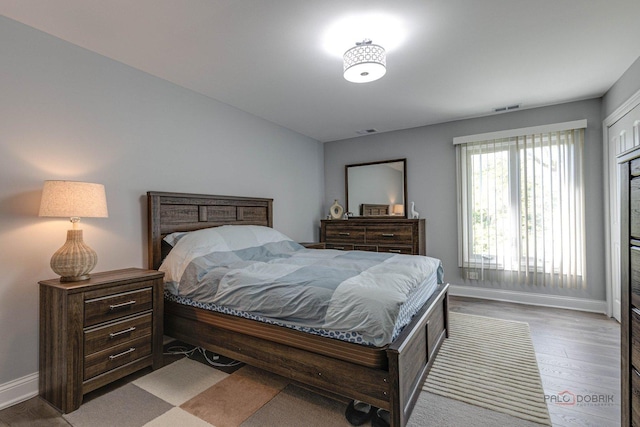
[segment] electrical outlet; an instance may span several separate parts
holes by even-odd
[[[469,271],[471,272],[468,272],[468,279],[473,280],[478,280],[479,277],[478,272],[473,271]]]

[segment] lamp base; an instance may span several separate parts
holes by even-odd
[[[90,278],[89,274],[93,269],[97,263],[97,256],[96,252],[84,243],[82,230],[67,230],[67,240],[63,246],[54,253],[51,259],[50,265],[53,271],[61,276],[60,282],[70,282],[86,280]]]
[[[90,277],[90,273],[85,275],[79,276],[61,276],[60,278],[60,282],[71,282],[89,280],[91,276]]]

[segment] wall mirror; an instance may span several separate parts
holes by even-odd
[[[406,217],[407,213],[406,159],[397,159],[384,161],[346,165],[345,170],[346,201],[347,211],[358,217],[378,217],[383,216]]]

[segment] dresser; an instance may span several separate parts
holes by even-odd
[[[420,255],[426,255],[425,232],[425,219],[387,218],[352,218],[347,220],[321,220],[320,241],[324,244],[326,249],[355,250],[385,252]]]
[[[72,412],[80,406],[84,394],[150,365],[155,369],[162,367],[163,313],[163,273],[153,270],[131,268],[93,274],[89,280],[74,282],[62,282],[58,279],[40,281],[39,376],[39,395],[64,413]]]
[[[620,169],[620,183],[621,187],[620,200],[621,247],[620,252],[621,274],[621,355],[622,426],[640,426],[640,148],[619,157]]]

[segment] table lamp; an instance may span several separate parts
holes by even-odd
[[[84,243],[82,230],[77,228],[81,217],[108,217],[105,189],[102,184],[71,181],[53,180],[48,180],[44,183],[39,213],[40,217],[69,217],[73,225],[72,229],[67,231],[67,239],[65,244],[53,254],[50,264],[53,271],[61,276],[60,282],[69,282],[85,280],[89,279],[91,270],[95,267],[97,260],[97,253]]]
[[[393,207],[393,215],[404,215],[404,205],[402,204],[394,204]]]

